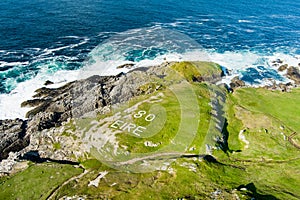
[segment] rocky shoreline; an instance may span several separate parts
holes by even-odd
[[[161,65],[148,68],[138,68],[131,71],[126,74],[122,73],[116,76],[107,76],[103,77],[96,75],[83,80],[78,80],[67,84],[62,87],[53,89],[45,87],[38,89],[32,99],[22,103],[22,107],[35,107],[26,114],[27,120],[18,119],[10,120],[0,120],[0,174],[4,175],[14,172],[17,161],[24,160],[24,154],[33,150],[39,152],[39,156],[43,158],[55,160],[77,161],[77,158],[83,156],[78,143],[70,137],[60,137],[63,130],[59,129],[73,118],[78,118],[86,116],[95,116],[100,113],[104,112],[104,109],[113,104],[125,102],[135,96],[143,94],[148,94],[160,89],[161,85],[150,85],[147,87],[140,87],[148,83],[146,77],[151,76],[164,77],[164,68],[175,63],[165,63]],[[273,85],[264,87],[270,90],[279,90],[285,92],[289,92],[292,88],[300,86],[300,75],[299,68],[283,64],[281,60],[276,60],[273,64],[278,67],[278,71],[286,74],[284,75],[292,81],[285,84],[281,83],[277,84],[275,80]],[[205,81],[213,83],[220,81],[222,77],[222,73],[207,76],[197,77],[192,81],[204,82]],[[231,81],[230,85],[224,85],[232,93],[236,88],[245,87],[249,87],[238,77],[234,77]],[[64,146],[59,148],[52,145],[56,142],[60,144],[64,144]],[[46,85],[51,84],[49,80]],[[129,67],[126,65],[120,67]]]

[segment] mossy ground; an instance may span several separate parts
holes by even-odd
[[[5,199],[17,199],[21,200],[36,199],[46,199],[50,195],[51,191],[55,189],[65,181],[72,177],[82,173],[83,170],[70,165],[63,165],[52,163],[45,163],[43,164],[33,164],[24,171],[18,173],[14,175],[8,179],[4,178],[0,179],[0,198],[4,200]]]
[[[225,144],[217,150],[212,151],[216,160],[209,156],[204,158],[190,157],[179,157],[164,170],[157,170],[145,173],[133,173],[111,168],[105,165],[96,159],[82,160],[81,165],[89,172],[82,176],[56,189],[55,199],[73,195],[81,196],[87,199],[239,199],[293,199],[300,199],[300,173],[299,169],[300,163],[299,149],[294,146],[288,139],[291,134],[296,133],[292,140],[299,143],[300,111],[298,107],[300,100],[300,89],[294,89],[291,93],[274,92],[260,88],[245,88],[236,90],[233,94],[227,94],[222,115],[225,119],[222,129]],[[34,165],[8,179],[1,179],[0,190],[0,199],[45,199],[53,189],[69,178],[83,172],[81,169],[72,166],[47,163]],[[140,138],[125,134],[118,135],[118,141],[132,152],[145,152],[150,151],[155,152],[159,147],[148,147],[144,145],[145,140],[150,140],[154,143],[159,143],[163,146],[169,144],[174,135],[179,128],[178,123],[181,112],[178,108],[179,102],[167,87],[163,87],[163,90],[135,98],[128,104],[133,105],[163,91],[165,98],[157,105],[165,108],[168,118],[160,132],[148,138]],[[200,109],[200,119],[196,135],[189,145],[187,153],[202,154],[207,144],[219,146],[212,138],[220,134],[209,131],[210,122],[212,118],[211,91],[207,83],[191,83],[196,95],[198,105]],[[200,75],[201,63],[183,63],[173,68],[177,70],[188,80],[192,82],[194,75]],[[98,187],[87,185],[103,171],[108,171],[107,175],[100,180]],[[139,105],[139,110],[144,110],[150,113],[157,111],[147,103]],[[146,126],[150,123],[136,118],[135,123]],[[81,125],[88,128],[91,120],[87,120]],[[210,68],[204,67],[207,71],[215,70],[215,64]],[[225,92],[220,88],[214,88],[214,92]],[[70,125],[70,131],[76,131],[73,125]],[[110,115],[105,115],[96,119],[100,120]],[[194,68],[189,71],[191,64]],[[70,133],[65,131],[65,135]],[[146,90],[150,89],[147,85]]]

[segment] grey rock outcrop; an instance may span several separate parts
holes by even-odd
[[[23,105],[30,106],[37,106],[26,114],[29,119],[28,126],[28,130],[31,134],[33,132],[51,128],[51,127],[60,126],[62,122],[67,121],[67,119],[74,117],[80,117],[89,112],[94,111],[100,107],[110,104],[110,98],[109,93],[117,80],[119,79],[119,76],[103,77],[97,76],[93,76],[86,79],[72,82],[60,88],[51,89],[47,88],[41,88],[36,91],[37,93],[34,97],[35,99],[24,102]]]
[[[72,118],[80,118],[88,116],[95,116],[102,113],[104,107],[108,107],[111,105],[126,102],[135,96],[152,93],[165,87],[163,80],[172,70],[167,67],[173,63],[165,63],[161,65],[147,68],[138,68],[131,71],[126,74],[122,73],[116,76],[101,76],[95,75],[83,80],[79,80],[71,82],[59,88],[51,88],[43,87],[37,90],[32,100],[29,100],[22,103],[22,107],[34,107],[27,115],[28,120],[24,121],[19,119],[13,120],[4,120],[0,121],[0,159],[6,158],[11,151],[19,151],[29,145],[29,141],[32,135],[36,134],[44,130],[51,130],[51,128],[58,127]],[[219,73],[198,77],[193,81],[198,82],[207,81],[213,83],[221,79],[221,69]],[[66,141],[61,142],[66,144]]]
[[[281,72],[287,69],[288,68],[288,64],[283,64],[285,65],[281,65],[278,69],[279,72]]]
[[[300,84],[300,72],[298,68],[292,66],[288,68],[287,71],[287,77],[292,80],[296,82],[294,83],[298,84],[296,85]]]
[[[29,143],[29,136],[30,135],[26,134],[27,121],[24,121],[20,119],[16,119],[14,120],[0,120],[0,160],[1,160],[8,157],[10,151],[11,152],[16,152],[22,149],[28,145]]]
[[[235,89],[236,88],[245,86],[245,82],[241,80],[240,80],[238,76],[237,76],[232,79],[230,84],[230,88]]]
[[[129,73],[125,74],[122,73],[116,76],[101,76],[95,75],[86,79],[72,82],[60,88],[53,89],[47,88],[41,88],[36,91],[35,99],[29,100],[21,104],[24,106],[37,106],[26,114],[29,119],[28,125],[29,129],[29,132],[33,132],[51,128],[51,127],[60,126],[62,122],[66,121],[70,118],[79,118],[88,113],[93,112],[97,113],[98,110],[108,105],[124,102],[135,96],[140,94],[139,88],[150,81],[151,77],[157,77],[161,75],[160,73],[154,74],[161,71],[159,70],[154,70],[147,68],[148,70],[142,68],[134,70]]]

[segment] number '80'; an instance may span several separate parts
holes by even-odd
[[[146,115],[147,113],[147,112],[143,110],[139,110],[141,111],[137,111],[139,112],[133,115],[135,119],[136,118],[140,118],[144,116],[145,116],[145,121],[150,122],[154,120],[156,116],[154,114],[150,114]]]

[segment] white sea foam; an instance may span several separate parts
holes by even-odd
[[[154,60],[146,59],[139,62],[121,61],[98,61],[92,65],[83,67],[80,74],[81,78],[85,78],[94,74],[101,75],[115,75],[123,72],[125,73],[131,70],[125,68],[117,69],[117,67],[126,64],[135,64],[132,68],[144,67],[148,67],[162,64],[163,62],[170,61],[211,61],[217,63],[226,68],[230,71],[231,75],[224,78],[223,82],[228,83],[235,76],[239,76],[242,74],[240,72],[250,67],[263,66],[269,69],[277,69],[278,67],[271,64],[279,58],[284,64],[288,64],[290,66],[298,66],[298,63],[300,63],[300,56],[295,56],[279,53],[275,54],[271,56],[267,56],[261,55],[257,53],[247,51],[243,52],[226,52],[222,53],[201,51],[190,51],[183,54],[173,53],[157,56]]]
[[[51,75],[47,75],[47,73],[39,72],[39,74],[34,78],[18,84],[16,88],[8,94],[0,94],[0,119],[8,119],[21,118],[25,118],[25,114],[33,108],[21,108],[21,103],[32,98],[36,89],[43,87],[46,80],[50,80],[55,83],[50,87],[59,87],[63,85],[68,82],[76,80],[78,76],[78,71],[66,71],[62,70],[55,73]]]
[[[32,108],[21,108],[20,104],[24,101],[32,98],[36,89],[43,87],[46,80],[50,80],[56,83],[47,87],[58,87],[70,81],[86,78],[93,75],[116,75],[122,72],[126,73],[131,69],[123,68],[116,68],[119,66],[126,64],[135,64],[132,68],[155,66],[167,61],[213,61],[230,70],[231,75],[223,78],[222,82],[229,84],[231,79],[235,76],[241,76],[241,71],[242,71],[250,67],[263,66],[267,68],[277,69],[279,66],[273,66],[272,62],[280,59],[284,64],[288,64],[290,66],[297,66],[300,61],[300,55],[296,55],[294,56],[281,53],[277,53],[273,55],[267,56],[252,52],[247,51],[243,52],[226,52],[222,53],[201,51],[191,51],[183,54],[175,53],[157,56],[153,61],[148,59],[137,62],[133,62],[121,60],[96,61],[94,64],[85,66],[81,69],[76,71],[60,71],[50,74],[46,67],[41,69],[37,76],[30,80],[18,84],[16,88],[9,94],[0,94],[0,119],[15,118],[24,118],[26,113]],[[271,84],[270,80],[260,80],[260,85],[264,85]]]
[[[81,42],[68,45],[67,45],[60,47],[47,49],[49,48],[47,48],[43,50],[45,52],[41,54],[40,53],[39,57],[50,55],[57,51],[60,51],[66,49],[71,49],[82,45],[87,43],[89,40],[89,38],[84,38]]]
[[[27,65],[30,63],[28,61],[22,62],[10,62],[0,61],[0,67],[9,66],[18,66],[23,65]]]
[[[70,36],[59,37],[62,38],[66,38],[77,39],[81,39],[83,37],[76,36],[74,35],[70,35]]]
[[[255,30],[249,29],[245,29],[246,32],[251,33],[255,32]]]
[[[81,79],[89,77],[93,75],[102,75],[100,76],[116,75],[122,72],[126,73],[132,69],[134,68],[145,67],[156,66],[168,61],[168,62],[175,61],[200,61],[198,60],[206,61],[210,61],[210,58],[209,58],[207,53],[203,51],[191,51],[184,54],[171,53],[163,55],[158,56],[154,59],[153,60],[149,59],[145,59],[138,62],[134,62],[121,60],[117,61],[116,60],[102,61],[97,60],[94,64],[85,66],[81,69],[79,74]],[[117,67],[125,64],[134,64],[134,66],[133,67],[129,69],[125,68],[119,68]]]
[[[251,21],[249,20],[238,20],[239,23],[251,23]]]

